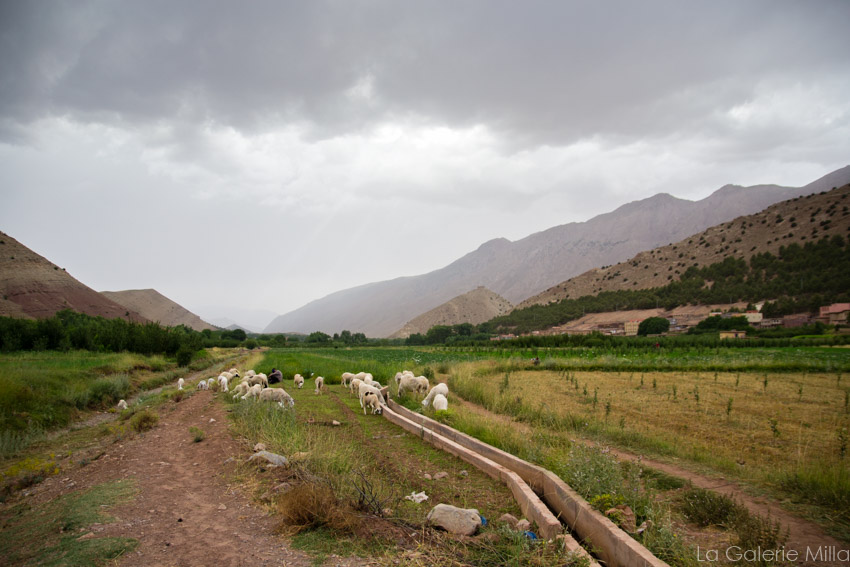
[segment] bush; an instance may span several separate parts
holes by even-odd
[[[87,401],[88,407],[100,407],[112,405],[126,397],[130,390],[130,383],[127,375],[122,374],[116,376],[101,378],[93,382],[89,390],[89,395]]]
[[[740,511],[741,506],[727,496],[708,490],[696,488],[683,493],[682,511],[689,520],[701,527],[712,526],[722,526],[729,527]]]
[[[140,433],[153,429],[158,423],[159,418],[157,414],[149,410],[144,410],[137,413],[130,419],[130,426],[136,431]]]
[[[193,357],[193,353],[192,349],[186,346],[178,348],[176,355],[177,362],[179,366],[184,367],[188,366],[191,362]]]

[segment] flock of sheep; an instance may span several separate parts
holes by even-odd
[[[223,392],[232,392],[233,399],[246,400],[252,398],[256,400],[277,402],[280,407],[294,407],[295,401],[283,388],[270,388],[267,374],[247,370],[242,380],[231,390],[229,386],[234,380],[241,378],[237,368],[232,368],[216,377],[197,382],[196,390],[216,389]],[[363,372],[355,373],[345,372],[341,376],[341,384],[353,394],[357,392],[364,415],[370,410],[373,415],[382,413],[390,392],[388,386],[383,386],[373,378],[371,373]],[[396,390],[397,397],[409,391],[418,395],[426,394],[421,404],[426,407],[432,404],[435,410],[448,410],[448,386],[442,382],[431,388],[426,376],[416,376],[410,370],[404,370],[395,374]],[[315,394],[321,394],[324,390],[324,377],[318,376],[315,380]],[[305,380],[300,374],[295,374],[293,380],[295,386],[299,389],[303,387]],[[183,390],[185,379],[181,377],[178,381],[178,390]],[[121,399],[117,409],[126,409],[126,402]],[[273,370],[277,377],[281,377],[279,370]]]

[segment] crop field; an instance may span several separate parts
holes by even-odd
[[[501,434],[485,440],[528,459],[556,467],[551,461],[565,458],[570,438],[578,437],[657,458],[675,460],[711,474],[731,476],[757,489],[810,506],[807,514],[840,524],[835,533],[847,533],[850,523],[850,471],[847,448],[850,426],[850,348],[810,348],[776,349],[701,349],[641,350],[549,349],[495,352],[484,349],[366,349],[310,351],[271,351],[264,363],[282,368],[284,376],[311,371],[325,376],[327,383],[337,383],[342,371],[370,371],[385,385],[402,368],[445,375],[452,392],[497,414],[528,424],[535,431],[533,444]],[[493,434],[491,425],[475,433],[479,437]],[[541,358],[540,366],[531,365],[533,355]],[[552,443],[563,445],[552,454]]]

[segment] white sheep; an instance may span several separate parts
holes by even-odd
[[[425,376],[419,376],[414,378],[417,383],[416,389],[419,394],[426,394],[430,388],[430,384],[428,380]]]
[[[371,392],[378,396],[381,405],[386,405],[386,402],[384,396],[380,390],[369,384],[365,383],[361,383],[359,386],[359,397],[361,408],[365,407],[364,397],[366,393]]]
[[[445,383],[437,383],[430,391],[426,397],[422,402],[422,405],[426,407],[431,403],[433,399],[437,394],[441,394],[447,397],[449,392],[448,387]]]
[[[256,372],[252,369],[250,369],[246,371],[244,377],[246,378],[256,375]]]
[[[196,387],[197,390],[209,390],[209,385],[207,381],[203,380],[199,381]]]
[[[293,407],[295,402],[291,396],[282,388],[263,388],[260,392],[258,398],[261,401],[276,401],[282,405],[288,405],[289,407]]]
[[[364,373],[364,378],[362,378],[362,381],[368,384],[370,384],[374,382],[373,374],[369,373]]]
[[[241,396],[241,399],[244,400],[250,398],[259,396],[260,392],[264,389],[263,388],[262,384],[257,384],[250,386],[245,395]]]
[[[228,390],[228,378],[224,375],[220,375],[217,380],[218,381],[219,389],[222,391],[227,392]]]
[[[437,393],[434,397],[433,402],[433,406],[435,411],[445,411],[448,409],[448,405],[447,398],[442,394]]]
[[[248,383],[243,381],[235,386],[233,389],[233,394],[232,398],[235,399],[238,397],[245,395],[250,387]]]
[[[404,370],[400,372],[397,372],[394,378],[395,381],[397,385],[399,384],[402,377],[406,375],[413,376],[414,376],[413,372],[408,370]]]
[[[183,379],[182,377],[178,379],[178,390],[183,390],[183,386],[185,382],[184,377]]]
[[[216,382],[216,379],[212,378],[210,378],[206,380],[207,384],[207,386],[205,389],[209,390],[210,388],[211,390]]]
[[[294,379],[293,377],[294,383],[299,389],[303,387],[304,383],[304,379],[302,375],[298,374],[295,374]]]
[[[355,378],[355,374],[348,372],[344,372],[341,376],[341,383],[343,387],[348,387],[351,380]]]
[[[239,376],[238,370],[234,367],[230,369],[227,372],[236,376]]]
[[[126,401],[122,399],[118,402],[117,406],[117,410],[124,410],[128,409],[128,405]]]
[[[324,386],[324,379],[322,376],[318,376],[315,380],[315,392],[316,394],[320,394],[323,390]]]
[[[373,392],[366,392],[364,395],[364,404],[363,409],[365,416],[367,408],[370,408],[372,415],[378,414],[382,414],[382,408],[379,400],[378,395]]]
[[[235,377],[239,377],[239,374],[228,371],[224,372],[221,372],[219,376],[219,377],[223,376],[227,378],[228,380],[232,380]]]
[[[400,396],[404,393],[408,391],[418,391],[419,383],[416,377],[404,374],[398,382],[397,395]]]
[[[269,386],[267,375],[262,373],[248,377],[244,380],[251,386],[259,384],[263,385],[265,387]]]
[[[359,392],[359,387],[362,382],[360,379],[354,378],[350,381],[349,385],[350,393],[354,394],[355,390]]]

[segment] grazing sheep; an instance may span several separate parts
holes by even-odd
[[[420,394],[426,394],[430,388],[430,384],[428,380],[425,376],[414,377],[417,383],[416,391]]]
[[[443,383],[439,383],[432,388],[426,397],[422,402],[422,405],[426,407],[431,403],[433,399],[437,394],[441,394],[447,397],[449,391],[447,385]]]
[[[207,388],[205,389],[212,389],[214,384],[216,383],[216,379],[212,378],[210,378],[206,380],[207,384]]]
[[[236,376],[239,376],[238,371],[235,367],[232,368],[227,371],[228,372]]]
[[[246,378],[256,375],[256,372],[252,369],[251,369],[247,371],[246,372],[244,377]]]
[[[290,407],[294,407],[294,399],[282,388],[265,388],[260,391],[258,398],[261,401],[276,401],[282,405],[287,405]]]
[[[366,392],[363,399],[364,403],[363,410],[365,416],[367,408],[370,408],[372,415],[378,414],[382,414],[382,408],[378,396],[373,392]]]
[[[368,384],[370,384],[374,382],[373,374],[369,373],[364,373],[364,378],[362,378],[362,381]]]
[[[228,391],[228,378],[223,374],[222,373],[217,379],[219,387],[220,390],[226,392]]]
[[[262,384],[257,384],[250,386],[245,395],[241,396],[241,399],[244,400],[250,398],[259,396],[260,392],[264,389],[263,388]]]
[[[354,378],[364,381],[366,376],[368,373],[362,371],[355,374]]]
[[[354,378],[350,381],[349,385],[350,393],[354,394],[355,390],[359,392],[359,387],[362,382],[360,379]]]
[[[299,389],[303,387],[304,383],[304,377],[299,374],[295,374],[294,379],[293,377],[294,383]]]
[[[221,372],[219,376],[225,376],[228,380],[232,380],[235,377],[239,377],[238,373],[234,373],[229,371],[225,372]]]
[[[209,390],[209,385],[207,381],[203,380],[202,380],[198,382],[196,389],[199,390]]]
[[[408,370],[404,370],[400,372],[397,372],[394,378],[397,385],[399,384],[402,377],[406,375],[413,376],[414,376],[413,372]]]
[[[250,387],[248,383],[243,381],[235,386],[233,389],[233,394],[232,398],[235,399],[238,397],[245,395]]]
[[[178,379],[178,390],[183,390],[183,386],[185,382],[183,377],[182,379],[182,377]]]
[[[437,393],[434,397],[433,402],[433,406],[436,411],[445,411],[448,409],[448,405],[447,398],[442,394]]]
[[[246,378],[246,382],[251,386],[259,384],[263,385],[264,387],[268,387],[269,385],[267,376],[263,372]]]
[[[344,372],[341,376],[341,383],[343,387],[348,387],[351,380],[355,378],[355,374],[348,372]]]
[[[124,410],[128,409],[128,405],[126,401],[122,399],[118,402],[117,406],[117,410]]]
[[[397,395],[400,396],[404,393],[408,391],[418,391],[419,383],[415,376],[405,375],[401,376],[400,380],[398,382]]]
[[[384,396],[380,390],[369,384],[361,383],[359,386],[359,398],[361,407],[365,407],[364,404],[364,397],[366,393],[371,392],[378,396],[381,405],[386,405],[386,402]]]
[[[319,394],[323,391],[324,387],[324,379],[322,376],[318,376],[315,380],[315,394]]]

